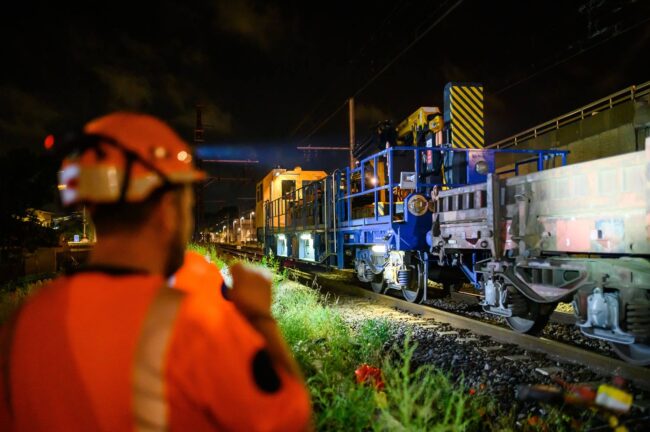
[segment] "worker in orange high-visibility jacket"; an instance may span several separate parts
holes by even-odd
[[[308,394],[296,365],[270,313],[271,295],[269,274],[239,264],[231,267],[233,285],[226,300],[220,291],[221,277],[216,266],[205,267],[194,254],[184,254],[192,229],[193,185],[205,176],[193,166],[189,148],[166,124],[149,115],[116,112],[87,123],[81,136],[70,144],[70,156],[65,159],[58,180],[64,205],[84,204],[90,211],[99,237],[86,266],[55,280],[38,291],[0,327],[0,431],[180,430],[185,431],[235,430],[242,431],[303,430],[311,428],[311,410]],[[174,278],[174,288],[169,286],[169,279],[181,266],[185,262]]]

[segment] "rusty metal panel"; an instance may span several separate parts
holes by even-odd
[[[628,254],[650,254],[650,247],[646,227],[650,221],[647,198],[648,184],[645,174],[648,159],[645,152],[641,151],[589,162],[577,164],[502,180],[502,184],[505,188],[505,202],[501,210],[507,221],[511,220],[510,236],[521,236],[519,248],[529,250],[533,255],[542,252],[603,253]],[[522,194],[526,196],[525,212],[522,213]]]

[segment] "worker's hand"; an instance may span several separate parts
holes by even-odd
[[[250,320],[271,318],[271,302],[272,298],[271,293],[272,275],[268,270],[261,268],[237,263],[230,267],[233,283],[233,287],[228,296],[233,302],[240,312]]]

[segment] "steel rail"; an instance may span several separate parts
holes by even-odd
[[[522,334],[506,328],[424,305],[417,304],[383,294],[378,294],[363,288],[347,284],[343,286],[339,282],[335,285],[324,278],[319,279],[314,274],[293,268],[287,268],[291,273],[306,284],[313,286],[317,283],[323,290],[333,294],[340,294],[369,299],[377,304],[408,312],[426,318],[431,318],[438,322],[445,323],[457,328],[468,330],[479,335],[489,336],[496,341],[502,343],[514,344],[524,349],[545,354],[553,360],[582,366],[605,376],[619,376],[633,383],[640,388],[650,391],[650,369],[639,366],[631,365],[623,361],[609,357],[549,339]],[[242,255],[247,252],[234,249],[237,253]],[[233,251],[232,247],[225,247],[224,250]]]
[[[446,323],[454,327],[468,330],[477,334],[488,336],[498,342],[514,344],[524,349],[545,354],[554,360],[575,364],[587,367],[595,372],[608,376],[618,375],[632,382],[644,390],[650,390],[650,369],[629,364],[622,361],[588,351],[563,343],[543,338],[518,333],[509,329],[427,306],[413,303],[386,295],[378,294],[362,288],[349,285],[336,288],[324,285],[329,292],[336,293],[342,293],[354,296],[367,298],[378,304],[409,312],[427,318],[432,318],[439,322]]]

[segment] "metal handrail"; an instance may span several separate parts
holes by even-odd
[[[484,152],[499,153],[528,154],[537,155],[530,161],[537,161],[538,170],[543,170],[543,161],[560,156],[562,165],[565,165],[569,151],[565,150],[500,149],[477,149],[455,148],[448,144],[443,147],[434,148],[430,147],[405,146],[391,147],[369,156],[361,160],[359,166],[351,169],[346,166],[345,173],[345,194],[339,194],[339,185],[334,177],[332,186],[333,212],[341,205],[347,207],[347,221],[349,226],[352,219],[352,199],[373,194],[375,221],[379,221],[378,209],[379,205],[378,193],[382,191],[388,191],[389,216],[393,216],[393,207],[395,203],[392,191],[398,184],[393,181],[393,159],[394,153],[414,152],[414,168],[416,180],[415,191],[436,186],[457,187],[465,186],[465,184],[452,184],[422,183],[419,178],[419,155],[426,152],[435,151],[441,152],[478,153]],[[278,223],[278,228],[282,228],[280,217],[284,216],[284,227],[289,228],[288,214],[285,203],[292,200],[285,195],[267,203],[269,209],[266,213],[267,219],[266,224],[271,223],[270,232],[274,231],[276,219]],[[369,188],[365,187],[363,173],[368,162],[374,161],[374,177],[377,178],[377,162],[382,155],[387,157],[387,184],[379,185]],[[327,182],[328,177],[325,178],[293,191],[289,194],[304,201],[309,197],[308,191],[317,192],[317,182]],[[361,190],[357,192],[351,192],[352,174],[361,174]],[[322,199],[327,200],[327,193],[325,192]],[[327,219],[327,209],[323,218]]]
[[[518,145],[520,142],[535,138],[548,132],[559,129],[562,126],[582,120],[589,116],[594,115],[602,111],[611,109],[616,106],[624,102],[637,100],[637,98],[650,94],[650,80],[641,84],[631,86],[589,104],[541,124],[486,146],[486,148],[495,148],[500,149]]]

